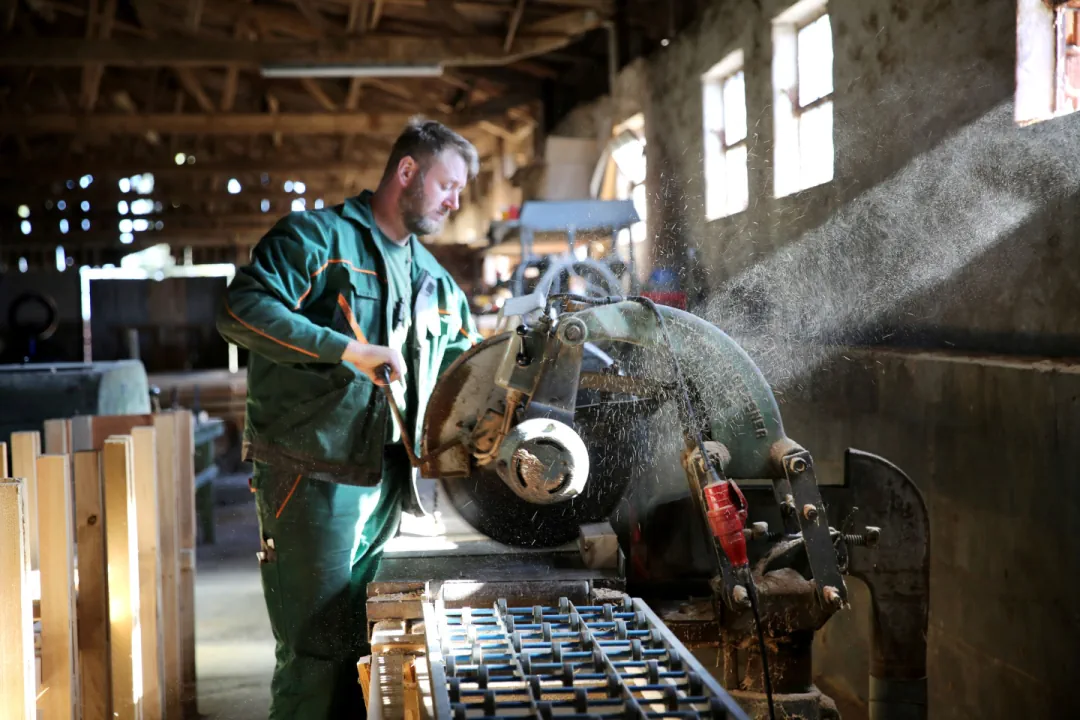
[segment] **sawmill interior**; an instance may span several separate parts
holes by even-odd
[[[1070,462],[1080,428],[1080,0],[0,0],[0,619],[0,719],[713,720],[939,720],[1079,717],[1080,476]]]

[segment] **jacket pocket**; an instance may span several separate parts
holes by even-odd
[[[353,273],[348,284],[338,291],[332,325],[333,329],[359,341],[365,343],[379,344],[381,335],[381,289],[377,277],[366,273]]]

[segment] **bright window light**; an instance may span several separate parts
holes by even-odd
[[[129,206],[127,202],[122,200],[118,202],[117,208],[119,215],[124,215],[128,214],[129,210]]]
[[[292,192],[294,187],[293,181],[289,180],[284,183],[284,192]]]
[[[90,186],[93,181],[93,175],[86,175],[81,177],[79,183],[80,187],[84,189]]]
[[[18,263],[19,272],[24,273],[28,271],[28,263],[25,257],[20,257]]]
[[[126,218],[119,221],[119,229],[121,233],[128,233],[132,232],[133,225],[132,220]]]
[[[145,219],[141,218],[136,220],[132,224],[133,230],[136,232],[141,232],[146,231],[149,227],[149,222]]]
[[[69,230],[69,223],[67,219],[61,219],[59,222],[59,226],[61,233],[66,234]]]
[[[30,214],[30,208],[26,205],[20,205],[18,208],[18,214],[20,218],[29,218]]]
[[[133,243],[134,239],[133,235],[129,232],[126,232],[120,235],[120,242],[123,244],[129,244]]]
[[[57,208],[62,211],[66,210],[67,204],[66,206],[66,201],[62,200],[60,200],[57,204]]]
[[[270,207],[270,201],[267,199],[262,199],[260,205],[261,211],[265,213],[269,211]]]
[[[174,158],[176,165],[182,165],[186,162],[187,156],[183,153],[177,153]]]
[[[322,209],[324,206],[324,202],[322,198],[319,198],[314,201],[314,208],[317,209]]]
[[[305,183],[299,181],[294,183],[293,190],[298,194],[304,194],[306,191],[306,187]]]
[[[84,231],[88,231],[91,227],[91,223],[89,219],[84,218],[81,223],[81,226]]]
[[[127,193],[131,191],[131,181],[127,178],[121,178],[118,183],[119,189],[122,193]]]
[[[81,202],[81,209],[85,212],[89,212],[91,207],[89,201],[85,200]]]
[[[146,174],[136,175],[130,178],[131,187],[137,193],[143,195],[151,193],[154,187],[154,176],[150,173],[144,173]]]
[[[228,181],[227,189],[230,194],[236,194],[240,193],[242,188],[240,182],[235,178],[233,178]]]
[[[56,266],[58,271],[63,272],[67,266],[67,261],[64,249],[62,246],[57,246],[56,251]]]
[[[148,199],[141,199],[132,202],[130,206],[131,213],[134,215],[146,215],[151,213],[154,209],[154,203]]]
[[[292,211],[304,211],[306,208],[306,203],[303,198],[293,199],[291,207]]]
[[[22,221],[20,226],[21,230],[24,235],[29,235],[31,231],[31,223],[27,220]]]

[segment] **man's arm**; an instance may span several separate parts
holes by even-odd
[[[316,324],[300,313],[319,292],[325,275],[317,272],[327,260],[326,243],[322,228],[314,218],[301,214],[293,214],[279,221],[260,241],[253,252],[250,264],[240,268],[229,287],[218,314],[217,328],[226,340],[279,363],[340,363],[350,340],[349,336]]]
[[[450,300],[454,305],[448,308],[448,311],[459,315],[461,319],[461,327],[457,335],[449,340],[446,349],[439,372],[439,376],[462,354],[483,339],[479,333],[469,306],[468,300],[463,292],[455,285],[453,294]]]

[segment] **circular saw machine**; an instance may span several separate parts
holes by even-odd
[[[536,552],[582,540],[582,527],[611,522],[621,552],[630,551],[626,571],[631,584],[704,577],[724,651],[725,684],[756,718],[772,715],[774,693],[786,712],[810,719],[835,717],[835,707],[812,683],[812,635],[849,601],[843,574],[858,574],[875,594],[875,644],[871,684],[885,694],[917,699],[926,679],[907,677],[925,670],[926,595],[925,505],[909,478],[881,458],[849,450],[843,487],[819,488],[811,454],[786,436],[772,389],[745,351],[719,328],[687,312],[655,305],[645,298],[594,298],[532,295],[509,300],[502,314],[516,318],[512,330],[488,339],[462,355],[440,378],[428,403],[420,446],[420,474],[438,480],[457,513],[477,531],[505,546]],[[895,524],[890,533],[871,526],[862,537],[830,526],[828,514],[867,517],[877,525]],[[881,620],[887,610],[899,619],[893,627]],[[558,575],[561,559],[541,576]],[[925,707],[915,703],[913,717],[925,717]],[[506,570],[502,579],[514,585],[515,570]]]

